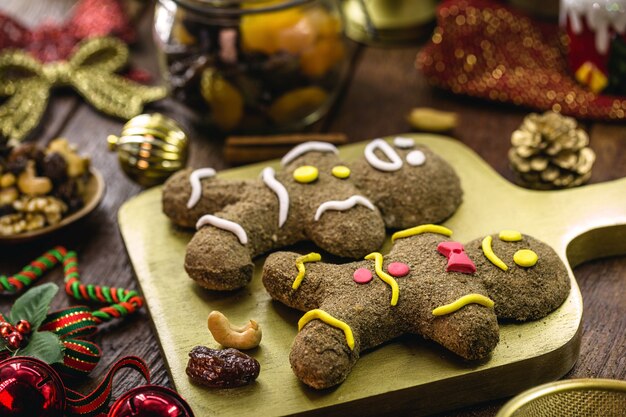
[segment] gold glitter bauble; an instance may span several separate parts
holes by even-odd
[[[594,151],[588,147],[589,139],[585,131],[577,127],[577,123],[575,119],[563,116],[555,112],[549,111],[543,114],[532,113],[525,118],[520,128],[513,133],[511,139],[512,147],[508,154],[512,169],[516,172],[519,182],[526,187],[536,189],[552,189],[573,187],[583,184],[590,178],[595,156]]]
[[[175,121],[159,113],[154,114],[143,114],[133,118],[125,124],[120,137],[109,135],[108,140],[110,150],[116,150],[123,170],[132,180],[144,186],[151,186],[161,183],[175,172],[185,167],[187,159],[188,137]]]

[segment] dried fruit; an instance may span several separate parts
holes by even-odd
[[[242,386],[250,383],[258,377],[260,370],[260,365],[257,360],[235,349],[229,348],[230,349],[217,350],[202,346],[195,346],[189,354],[190,358],[186,370],[186,372],[193,382],[215,388],[229,388]]]
[[[243,115],[244,102],[242,96],[236,88],[213,69],[205,69],[202,75],[201,84],[201,92],[203,97],[210,106],[214,123],[222,130],[232,130],[238,125]]]
[[[68,166],[67,162],[63,156],[57,152],[51,152],[46,155],[43,161],[41,172],[42,175],[51,179],[54,183],[58,183],[62,181],[67,178],[67,174]]]
[[[317,110],[327,101],[328,95],[326,91],[318,87],[306,87],[290,91],[279,97],[270,107],[268,113],[271,118],[278,124],[282,125],[296,122],[300,120],[304,119]]]

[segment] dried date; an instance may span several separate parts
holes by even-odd
[[[202,346],[195,346],[189,354],[190,358],[186,370],[187,374],[193,382],[215,388],[230,388],[242,386],[250,383],[258,377],[260,370],[260,365],[257,360],[243,353],[236,349],[230,348],[221,350],[217,350]]]

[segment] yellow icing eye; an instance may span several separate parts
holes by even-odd
[[[298,182],[303,184],[310,183],[314,181],[318,178],[319,173],[316,167],[312,166],[304,165],[306,166],[301,166],[296,169],[293,174],[293,178]]]
[[[499,236],[500,240],[509,242],[513,242],[522,240],[522,235],[519,231],[511,230],[502,230],[499,234]]]
[[[339,165],[334,167],[333,167],[331,172],[334,177],[341,179],[345,179],[349,177],[351,172],[349,168],[345,166]]]
[[[525,267],[531,267],[535,265],[538,260],[538,255],[534,251],[527,249],[523,249],[516,252],[513,257],[515,263],[520,266]]]

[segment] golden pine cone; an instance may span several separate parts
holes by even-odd
[[[527,116],[518,130],[514,131],[511,138],[512,147],[509,151],[508,155],[511,166],[515,173],[520,184],[528,188],[539,189],[549,189],[566,188],[581,185],[590,178],[593,164],[595,160],[595,152],[588,147],[589,139],[585,131],[577,127],[577,123],[575,119],[563,116],[553,111],[549,111],[542,114],[531,113]]]

